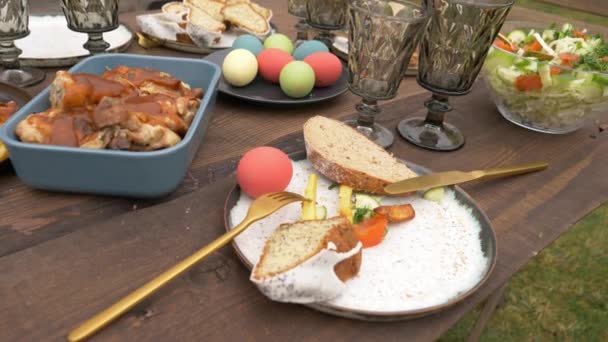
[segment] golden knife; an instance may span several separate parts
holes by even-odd
[[[460,171],[451,171],[435,173],[403,180],[387,185],[383,190],[388,194],[401,194],[438,187],[458,184],[474,180],[480,180],[501,177],[511,176],[544,170],[549,166],[546,162],[535,162],[526,164],[482,170],[478,170],[466,172]]]

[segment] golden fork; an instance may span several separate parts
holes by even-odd
[[[70,332],[67,338],[70,341],[80,341],[89,337],[113,321],[139,303],[155,292],[160,288],[189,269],[194,265],[212,253],[225,245],[242,232],[251,224],[269,215],[284,206],[290,203],[300,201],[309,201],[305,197],[291,192],[276,192],[263,195],[257,198],[251,205],[246,216],[242,222],[231,230],[207,245],[139,288],[104,310],[100,312]]]

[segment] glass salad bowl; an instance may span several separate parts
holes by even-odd
[[[506,22],[501,30],[509,42],[499,39],[491,47],[482,70],[482,76],[500,113],[508,120],[520,126],[541,132],[559,134],[569,133],[580,128],[597,113],[608,110],[608,43],[599,36],[576,30],[570,23],[555,27],[523,22]]]

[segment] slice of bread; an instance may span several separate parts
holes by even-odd
[[[184,4],[192,9],[194,7],[200,10],[205,12],[219,22],[223,22],[225,18],[221,12],[225,5],[223,2],[221,2],[210,0],[184,0]]]
[[[189,19],[189,23],[195,25],[204,29],[210,32],[224,32],[227,28],[223,22],[217,20],[212,16],[205,11],[196,6],[191,5],[187,5],[190,9]]]
[[[256,11],[254,9],[251,4],[245,3],[237,3],[239,4],[227,5],[222,10],[223,17],[232,24],[248,32],[259,35],[266,34],[270,29],[268,22],[265,17]]]
[[[323,220],[301,221],[289,224],[281,224],[271,235],[267,241],[261,256],[252,273],[252,277],[260,280],[280,274],[292,269],[314,256],[327,247],[329,242],[334,243],[339,253],[347,253],[357,246],[359,242],[348,220],[341,216]],[[337,277],[343,282],[355,276],[359,271],[361,263],[361,249],[356,254],[340,262],[334,266],[334,271]]]
[[[374,143],[355,129],[339,121],[320,116],[316,116],[309,119],[304,125],[304,137],[307,154],[307,158],[318,171],[328,178],[340,184],[348,185],[356,190],[380,194],[384,194],[383,188],[390,183],[417,176],[414,172],[378,145]]]

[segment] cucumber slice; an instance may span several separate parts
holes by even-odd
[[[608,75],[604,75],[596,74],[593,77],[593,81],[604,86],[608,86]]]
[[[325,206],[317,206],[316,209],[316,218],[317,220],[326,219],[327,217],[327,210]]]
[[[573,25],[569,23],[564,23],[561,29],[561,32],[566,33],[571,32],[573,29]]]
[[[524,41],[525,44],[529,44],[535,41],[536,38],[532,35],[537,32],[533,29],[531,29],[528,33]]]
[[[525,32],[521,30],[514,30],[507,35],[507,38],[513,43],[517,45],[521,44],[526,38],[527,36]]]
[[[444,196],[445,192],[444,187],[436,187],[438,188],[433,188],[426,191],[423,196],[424,199],[436,202],[441,202]]]
[[[538,67],[538,72],[540,76],[542,84],[543,89],[552,85],[552,78],[550,72],[550,65],[547,63],[541,63]]]
[[[575,91],[582,97],[585,102],[592,103],[599,101],[603,94],[603,90],[602,86],[596,83],[592,82],[588,82],[576,87]],[[574,83],[577,81],[573,82]]]
[[[491,54],[489,54],[485,61],[484,65],[484,69],[489,72],[493,71],[499,67],[508,67],[512,65],[515,58],[510,54],[498,49],[493,49]]]
[[[360,193],[355,193],[355,208],[362,208],[373,209],[379,206],[380,202],[368,195]]]
[[[521,68],[524,72],[529,73],[534,73],[538,72],[539,65],[538,62],[534,61],[528,61],[528,64],[527,64]]]
[[[514,84],[516,79],[523,74],[522,72],[515,70],[509,68],[499,67],[496,71],[498,78],[508,85],[511,86]]]
[[[543,39],[544,40],[548,43],[554,40],[555,38],[555,30],[554,30],[546,29],[548,30],[544,30],[541,36]]]
[[[594,74],[587,72],[577,72],[575,78],[581,80],[581,79],[587,81],[593,81],[594,77]]]
[[[572,73],[564,74],[563,72],[562,74],[554,75],[552,77],[552,86],[561,89],[565,89],[569,88],[571,82],[575,80],[576,79]]]

